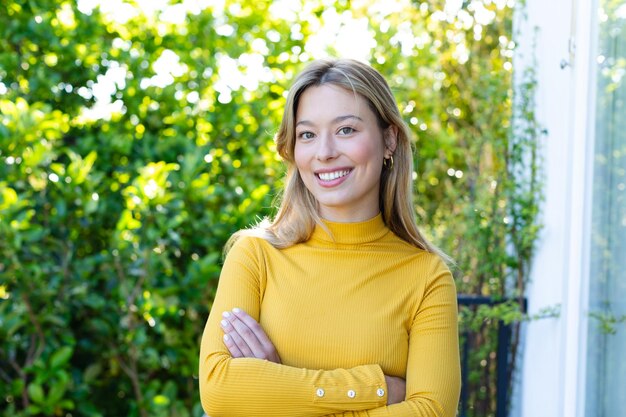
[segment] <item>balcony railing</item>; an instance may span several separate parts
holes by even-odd
[[[497,320],[497,335],[495,389],[496,394],[495,403],[495,417],[507,417],[508,397],[510,385],[510,373],[512,364],[510,358],[512,334],[512,324],[507,324],[501,320]],[[466,417],[469,415],[471,388],[468,379],[470,371],[470,354],[472,337],[474,336],[473,332],[467,328],[461,329],[461,359],[462,385],[458,417]],[[495,300],[490,297],[459,294],[458,299],[459,309],[466,307],[475,307],[483,305],[493,306],[510,300],[502,299]],[[522,310],[525,311],[526,307],[526,300],[523,298],[523,303]]]

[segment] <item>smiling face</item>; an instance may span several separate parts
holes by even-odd
[[[377,215],[379,211],[379,196],[381,172],[384,158],[388,158],[395,148],[396,132],[393,127],[384,132],[379,125],[376,117],[363,97],[352,92],[331,84],[324,84],[320,86],[309,87],[301,94],[296,114],[296,120],[294,156],[296,166],[305,185],[318,202],[321,217],[328,220],[342,222],[354,222],[367,220]]]

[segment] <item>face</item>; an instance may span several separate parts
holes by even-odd
[[[396,130],[390,127],[385,133],[378,125],[376,116],[362,96],[334,85],[325,84],[320,86],[309,87],[301,94],[296,114],[295,164],[305,185],[317,200],[321,217],[328,220],[342,222],[354,222],[367,220],[377,215],[379,211],[379,198],[380,182],[383,160],[392,154],[396,144]]]

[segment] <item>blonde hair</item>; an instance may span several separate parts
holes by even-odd
[[[336,60],[318,60],[311,63],[296,77],[289,91],[281,124],[274,138],[279,154],[287,164],[287,172],[277,214],[272,221],[267,219],[250,229],[241,230],[234,234],[227,243],[225,251],[229,249],[237,238],[243,235],[263,237],[276,248],[285,248],[309,239],[316,225],[324,226],[318,213],[316,200],[303,183],[295,164],[294,157],[296,113],[300,97],[308,87],[331,84],[353,92],[363,97],[377,118],[381,131],[393,126],[397,127],[397,144],[393,154],[393,169],[382,168],[379,204],[383,220],[387,227],[403,240],[423,250],[437,254],[447,262],[451,259],[427,240],[420,231],[415,220],[412,189],[413,153],[409,130],[402,118],[393,95],[385,79],[373,68],[356,60],[346,59]]]

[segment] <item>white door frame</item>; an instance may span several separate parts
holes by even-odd
[[[534,65],[537,84],[536,115],[539,122],[548,132],[542,143],[542,149],[545,172],[545,200],[541,212],[543,228],[539,241],[527,293],[530,314],[534,314],[547,307],[560,306],[560,316],[556,318],[532,321],[524,326],[522,345],[523,360],[520,366],[512,406],[511,416],[584,417],[587,310],[589,279],[589,211],[591,199],[592,159],[595,112],[595,49],[597,4],[595,0],[527,0],[526,18],[518,24],[521,32],[520,58],[515,67]]]

